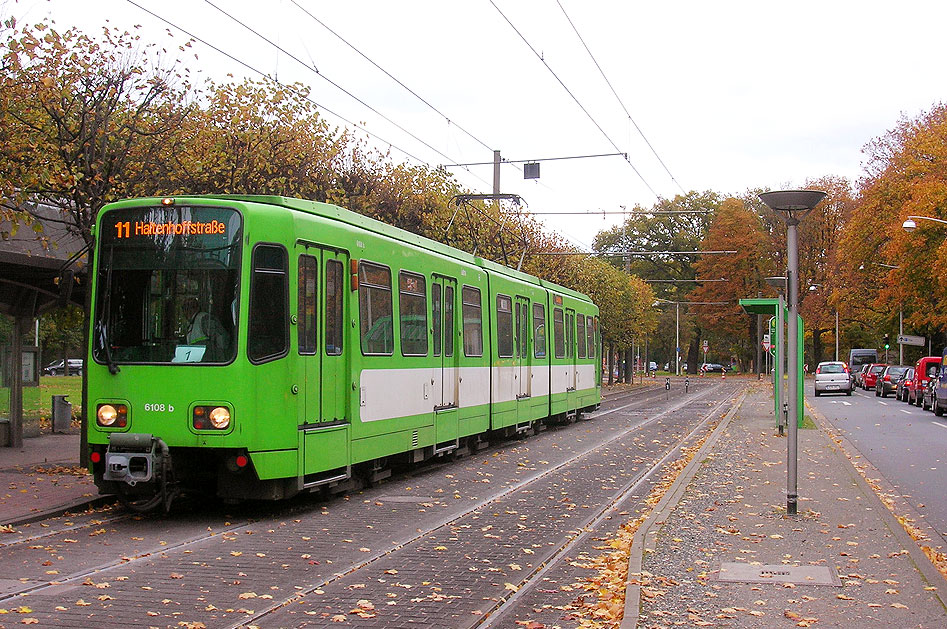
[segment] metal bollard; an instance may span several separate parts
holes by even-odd
[[[685,393],[689,392],[688,391],[689,385],[689,378],[687,377],[685,377],[684,385],[685,387]]]

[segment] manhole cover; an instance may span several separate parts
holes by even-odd
[[[735,582],[762,583],[790,583],[802,585],[820,585],[841,587],[841,582],[836,571],[826,566],[791,566],[779,564],[752,564],[733,562],[723,562],[716,577],[718,581]]]

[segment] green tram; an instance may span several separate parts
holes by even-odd
[[[385,477],[396,466],[475,449],[493,436],[511,436],[551,421],[568,421],[601,403],[599,309],[584,295],[332,205],[275,196],[185,196],[126,200],[105,206],[97,218],[87,397],[94,414],[88,425],[89,461],[101,494],[116,494],[133,509],[168,508],[175,494],[192,489],[210,492],[226,500],[286,498],[306,489],[343,490]]]

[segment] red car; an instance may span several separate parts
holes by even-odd
[[[939,371],[941,360],[941,356],[927,356],[918,360],[915,366],[915,376],[911,386],[908,390],[906,401],[910,404],[918,406],[922,406],[924,391],[931,377],[936,377]]]
[[[884,371],[888,364],[880,363],[872,363],[864,374],[862,385],[864,390],[874,389],[876,385],[879,374]]]

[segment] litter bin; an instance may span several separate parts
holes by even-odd
[[[66,399],[68,395],[52,395],[52,432],[66,432],[70,427],[72,419],[72,404]]]

